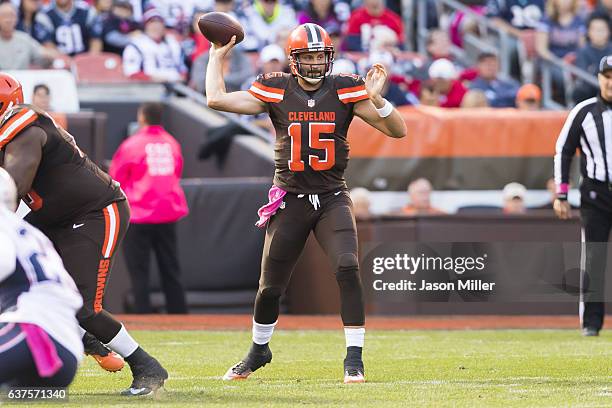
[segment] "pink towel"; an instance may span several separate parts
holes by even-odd
[[[62,361],[59,357],[54,342],[43,329],[36,325],[24,323],[20,323],[20,327],[26,336],[26,341],[31,353],[40,377],[46,378],[51,377],[59,371],[63,365]]]
[[[258,210],[259,219],[255,225],[260,228],[264,227],[269,219],[273,216],[281,205],[282,205],[283,199],[287,192],[276,186],[272,186],[269,191],[268,197],[270,201]]]

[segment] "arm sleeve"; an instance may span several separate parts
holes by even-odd
[[[0,232],[0,283],[4,280],[9,276],[15,271],[16,263],[16,249],[14,244],[6,233]]]
[[[556,186],[567,185],[569,182],[569,174],[571,162],[580,143],[580,139],[582,134],[582,128],[581,123],[584,118],[584,107],[578,104],[569,114],[557,140],[556,147],[556,153],[554,159],[554,175]]]

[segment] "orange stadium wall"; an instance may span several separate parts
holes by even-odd
[[[511,181],[518,181],[530,188],[543,189],[547,179],[551,177],[556,141],[568,112],[544,111],[528,112],[511,109],[445,109],[430,107],[408,107],[400,109],[408,128],[408,136],[401,139],[392,139],[373,129],[357,117],[350,127],[348,136],[351,148],[351,159],[347,172],[347,180],[350,187],[362,186],[374,190],[404,190],[410,181],[419,177],[427,177],[436,189],[444,190],[461,189],[471,190],[486,189],[497,189]]]

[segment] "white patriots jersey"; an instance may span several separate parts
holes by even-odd
[[[0,322],[28,323],[37,325],[68,350],[80,361],[83,354],[83,346],[76,316],[83,303],[82,299],[74,282],[65,269],[61,259],[46,236],[13,213],[0,207]]]

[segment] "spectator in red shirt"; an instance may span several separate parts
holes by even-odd
[[[149,266],[150,252],[154,250],[158,262],[162,288],[166,298],[166,309],[168,313],[176,314],[187,313],[187,309],[184,290],[179,279],[180,273],[176,233],[176,222],[188,213],[187,203],[180,182],[183,165],[183,159],[179,143],[161,127],[162,109],[161,103],[144,103],[138,111],[138,122],[141,127],[139,131],[122,143],[113,157],[109,172],[121,185],[128,199],[131,209],[130,227],[124,241],[125,257],[133,285],[136,313],[151,313],[152,309],[149,297]]]
[[[385,0],[364,0],[363,6],[357,9],[352,12],[347,24],[346,38],[344,44],[344,49],[348,51],[365,51],[369,50],[369,44],[374,35],[379,26],[391,28],[396,34],[401,44],[404,39],[404,28],[400,16],[389,9],[385,7]]]
[[[446,59],[438,59],[431,64],[428,72],[434,88],[440,95],[440,107],[455,108],[460,107],[463,98],[467,90],[460,80],[458,80],[458,73],[456,68],[452,62]]]

